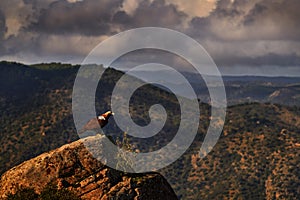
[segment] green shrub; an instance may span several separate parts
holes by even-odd
[[[43,200],[80,200],[80,198],[78,197],[72,192],[64,188],[65,189],[58,189],[56,185],[51,184],[47,186],[46,186],[40,195],[40,199]]]
[[[11,193],[7,196],[6,200],[79,200],[82,198],[75,196],[77,195],[67,189],[58,189],[56,185],[50,184],[43,189],[43,190],[39,196],[37,193],[35,193],[34,189],[30,188],[23,188],[18,190],[15,194],[11,194]]]
[[[20,189],[16,192],[18,193],[13,194],[9,193],[6,199],[9,200],[21,200],[28,199],[33,200],[38,199],[38,194],[35,193],[34,189],[30,188],[22,188],[24,189]]]

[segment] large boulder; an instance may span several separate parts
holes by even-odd
[[[108,167],[93,157],[84,144],[92,142],[96,140],[97,144],[101,146],[101,142],[104,137],[99,135],[85,138],[63,146],[50,152],[41,154],[40,156],[24,162],[17,166],[9,170],[2,175],[0,183],[0,197],[5,198],[10,193],[15,194],[19,188],[33,188],[36,193],[40,193],[48,184],[57,184],[58,188],[67,188],[83,199],[132,199],[136,200],[143,199],[177,199],[177,197],[167,181],[159,173],[147,173],[135,174],[125,173]]]

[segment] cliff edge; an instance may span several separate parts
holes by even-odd
[[[178,198],[166,180],[159,173],[150,173],[134,174],[124,173],[113,169],[106,166],[94,158],[86,148],[83,143],[87,141],[92,141],[97,137],[99,143],[99,136],[94,136],[76,141],[49,152],[40,155],[34,158],[24,162],[17,166],[9,170],[2,175],[0,182],[0,198],[5,198],[10,193],[15,194],[19,188],[33,188],[36,193],[40,193],[48,184],[57,184],[59,189],[65,188],[73,192],[83,199],[97,199],[101,200],[112,199],[132,199],[136,200],[147,199],[157,199],[172,200]]]

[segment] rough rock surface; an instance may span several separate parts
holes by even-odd
[[[94,137],[89,137],[66,145],[27,161],[9,170],[2,175],[0,183],[0,198],[5,196],[9,193],[15,193],[18,188],[33,188],[39,194],[48,183],[58,184],[58,188],[66,188],[74,192],[83,199],[98,199],[102,200],[111,199],[132,199],[136,200],[145,199],[177,199],[177,197],[168,183],[160,174],[156,173],[130,174],[121,172],[108,167],[104,165],[93,157],[84,145],[84,142],[94,141]]]

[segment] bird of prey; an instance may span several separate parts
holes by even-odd
[[[99,125],[102,129],[106,124],[107,126],[108,120],[109,118],[115,114],[111,111],[107,111],[107,112],[89,120],[79,132],[80,135],[86,131],[91,130],[95,130],[99,129]]]

